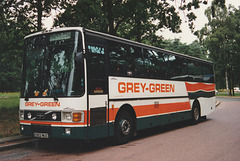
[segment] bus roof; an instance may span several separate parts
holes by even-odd
[[[182,57],[188,58],[189,59],[193,59],[199,61],[208,63],[212,64],[212,62],[210,61],[195,57],[180,53],[179,53],[172,51],[164,49],[157,47],[156,47],[142,43],[134,41],[119,37],[104,33],[100,32],[87,29],[84,29],[83,31],[90,34],[97,35],[100,37],[102,37],[106,39],[117,41],[119,42],[131,44],[137,46],[142,46],[147,48],[161,51],[165,53],[167,53],[175,55]]]
[[[209,61],[199,58],[187,55],[164,49],[157,47],[156,47],[142,43],[134,41],[119,37],[104,33],[87,29],[80,27],[63,27],[65,28],[61,28],[48,30],[38,32],[28,35],[25,37],[23,38],[25,39],[30,37],[39,35],[49,33],[57,32],[61,31],[76,30],[83,32],[85,32],[88,34],[92,34],[92,35],[104,38],[110,40],[118,41],[119,42],[131,44],[136,46],[143,47],[151,49],[160,51],[162,52],[171,54],[186,58],[195,60],[208,63],[212,63],[213,62]]]
[[[43,34],[51,33],[56,32],[65,31],[74,30],[83,31],[83,28],[81,27],[63,27],[65,28],[60,28],[48,30],[46,30],[38,32],[25,36],[24,39],[34,36],[40,35]]]

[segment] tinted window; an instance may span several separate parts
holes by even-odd
[[[206,82],[213,82],[214,78],[212,66],[210,65],[189,59],[184,58],[176,55],[164,53],[160,51],[153,50],[147,49],[141,49],[141,48],[125,44],[111,41],[109,44],[109,69],[110,75],[142,77],[151,78],[168,79],[185,81]]]
[[[129,54],[130,52],[129,60],[131,64],[131,68],[127,69],[132,73],[133,76],[145,76],[143,75],[144,67],[144,63],[142,55],[141,48],[133,47],[134,46],[129,46]]]
[[[169,74],[170,78],[176,80],[184,80],[188,79],[188,68],[186,59],[172,55],[170,55],[169,58],[170,69]]]
[[[187,79],[191,81],[204,82],[212,82],[212,83],[214,82],[214,78],[213,69],[212,65],[204,63],[198,62],[191,60],[189,60],[188,63],[188,74],[190,79]]]
[[[109,56],[110,62],[109,67],[109,71],[111,75],[128,76],[142,76],[143,68],[143,61],[142,56],[141,49],[136,47],[116,42],[110,42],[109,49]]]
[[[89,93],[93,94],[102,93],[106,93],[107,91],[107,81],[106,58],[106,52],[105,41],[102,39],[94,37],[88,36],[87,37],[87,41],[86,46],[88,62],[88,79]]]
[[[158,53],[153,50],[148,50],[144,49],[143,52],[144,50],[144,57],[145,71],[145,75],[149,77],[150,76],[151,78],[158,77],[159,75],[158,71],[160,70],[160,66],[161,66],[160,62],[158,60],[159,56]]]
[[[83,93],[84,87],[84,73],[83,66],[84,68],[83,62],[84,58],[83,60],[83,55],[82,40],[81,42],[79,38],[78,48],[77,53],[76,51],[74,59],[75,65],[74,78],[73,83],[73,87],[72,94],[78,95],[82,93]],[[81,34],[80,35],[81,37]]]
[[[159,71],[158,78],[167,79],[169,76],[169,62],[168,64],[169,59],[169,55],[164,53],[158,52],[158,57]]]
[[[202,64],[203,79],[204,82],[212,82],[213,84],[214,80],[214,74],[212,65],[208,64]]]

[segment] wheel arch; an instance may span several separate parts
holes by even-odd
[[[127,111],[131,116],[133,120],[134,126],[134,130],[136,131],[137,124],[137,120],[136,113],[133,107],[129,104],[123,104],[119,109],[117,112],[115,119],[115,122],[118,116],[121,112],[122,111]]]

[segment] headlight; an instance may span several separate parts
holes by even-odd
[[[24,120],[24,111],[19,111],[19,118],[20,120]]]
[[[28,119],[31,119],[32,117],[32,116],[31,112],[28,112],[27,115]]]
[[[67,121],[71,121],[72,120],[72,116],[71,113],[67,113],[66,115],[66,119]]]
[[[63,121],[70,122],[84,122],[84,112],[82,111],[76,111],[72,112],[63,112],[62,115],[63,116],[62,119]]]
[[[52,119],[55,120],[57,119],[57,114],[56,113],[52,113]]]
[[[71,122],[72,120],[72,112],[63,112],[62,115],[62,121]]]

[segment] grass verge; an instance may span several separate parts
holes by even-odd
[[[18,135],[20,134],[19,115],[18,113],[19,109],[19,93],[0,93],[0,138]]]
[[[227,93],[227,91],[222,91],[220,92],[219,92],[215,95],[218,96],[229,96]],[[235,96],[240,96],[240,93],[235,93]],[[234,97],[234,96],[233,95],[233,97]]]

